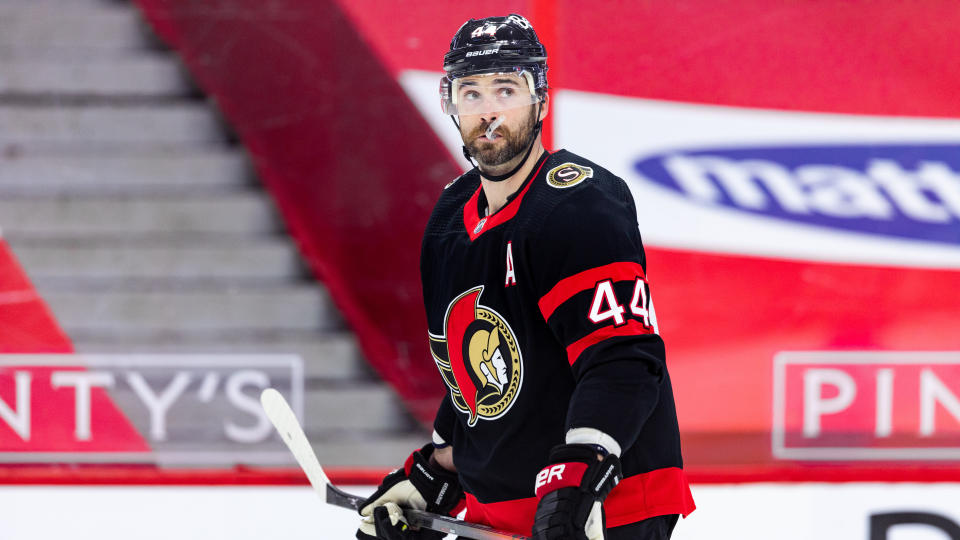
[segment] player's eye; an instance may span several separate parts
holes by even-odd
[[[508,98],[512,97],[515,93],[513,89],[508,87],[503,87],[505,88],[500,88],[498,92],[498,96],[501,98]]]
[[[464,99],[469,100],[474,100],[479,99],[480,95],[477,91],[469,90],[471,91],[466,91],[463,96]]]

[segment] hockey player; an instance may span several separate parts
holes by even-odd
[[[452,514],[466,506],[466,520],[541,539],[668,539],[678,518],[695,509],[682,464],[676,413],[663,342],[659,336],[633,199],[624,181],[599,166],[568,151],[547,152],[541,144],[541,125],[549,110],[546,52],[527,19],[514,14],[468,21],[456,32],[445,58],[440,99],[462,135],[465,156],[478,165],[445,187],[428,223],[422,244],[421,271],[432,354],[448,390],[435,419],[433,442],[414,452],[403,467],[390,474],[364,505],[358,538],[440,538],[440,533],[410,530],[402,521],[402,506]]]

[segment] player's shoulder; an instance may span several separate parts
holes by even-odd
[[[447,196],[448,197],[466,190],[472,192],[479,184],[480,177],[476,168],[474,167],[453,179],[443,187],[441,197]]]
[[[619,196],[627,187],[623,180],[605,168],[581,156],[567,150],[559,150],[551,154],[545,165],[544,178],[546,185],[559,191],[571,194],[581,192],[616,192]]]
[[[567,151],[557,151],[544,166],[545,174],[537,186],[537,201],[539,205],[528,230],[536,259],[549,266],[558,261],[565,261],[565,270],[590,268],[616,261],[642,260],[643,254],[634,200],[624,181],[606,169],[584,158]],[[551,174],[555,183],[561,175],[569,179],[565,188],[551,184]]]
[[[464,197],[470,198],[479,186],[480,182],[480,177],[476,167],[455,178],[444,186],[439,199],[441,201],[456,199]]]
[[[636,217],[632,195],[624,180],[603,167],[583,157],[566,150],[559,150],[551,155],[549,160],[545,163],[541,189],[544,195],[543,199],[551,207],[549,221],[560,221],[575,220],[580,223],[585,219],[598,219],[605,222],[621,220],[635,223]]]
[[[444,186],[432,211],[428,229],[432,229],[435,225],[448,222],[456,216],[465,203],[476,191],[480,184],[480,178],[475,168],[459,176]]]

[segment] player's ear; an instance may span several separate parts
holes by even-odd
[[[549,94],[544,90],[542,97],[539,116],[538,121],[542,121],[548,116],[549,110],[550,101]]]

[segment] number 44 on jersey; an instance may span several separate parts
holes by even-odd
[[[615,326],[621,326],[627,323],[626,312],[628,308],[631,315],[642,321],[643,325],[657,332],[655,315],[650,297],[649,286],[642,278],[638,277],[635,281],[631,302],[626,308],[617,301],[612,280],[608,279],[597,283],[594,292],[588,317],[593,323],[600,324],[608,320],[612,319]]]

